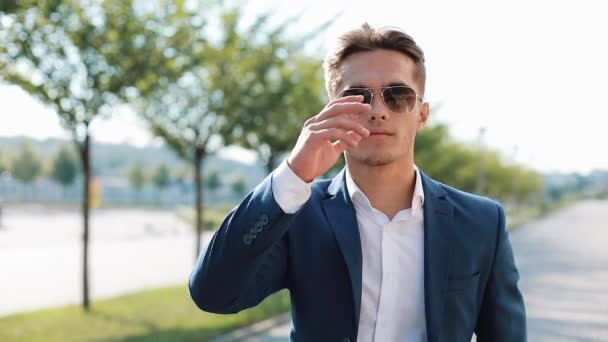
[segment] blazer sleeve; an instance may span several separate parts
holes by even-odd
[[[247,195],[239,205],[230,212],[214,235],[205,252],[199,256],[189,279],[189,289],[191,297],[198,307],[204,311],[223,314],[234,313],[256,305],[269,295],[288,286],[287,274],[288,262],[288,236],[287,231],[296,214],[285,214],[274,198],[271,181],[273,175],[269,175],[266,179]]]
[[[476,329],[477,341],[481,342],[488,341],[502,341],[515,342],[526,341],[526,318],[523,298],[518,286],[519,274],[515,264],[511,245],[505,225],[505,213],[501,205],[497,204],[499,221],[498,226],[498,236],[496,240],[495,256],[486,287]]]

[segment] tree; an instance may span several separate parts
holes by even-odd
[[[429,125],[417,133],[415,143],[415,163],[427,173],[439,181],[458,187],[463,190],[468,191],[473,191],[477,169],[476,156],[469,148],[460,143],[453,141],[449,135],[449,131],[447,126],[443,124]]]
[[[230,88],[241,89],[240,98],[245,110],[235,111],[227,118],[232,121],[223,126],[222,135],[225,139],[226,144],[234,144],[255,151],[269,173],[276,167],[280,158],[292,149],[306,120],[320,111],[328,101],[324,88],[322,60],[305,54],[304,48],[311,38],[317,36],[328,28],[337,17],[333,17],[318,27],[312,29],[307,35],[288,39],[284,35],[289,24],[297,19],[289,18],[277,28],[268,33],[265,47],[245,50],[248,55],[247,60],[232,67],[238,72],[231,73],[236,77],[223,80],[228,84],[232,84]],[[267,17],[261,16],[260,21],[265,21]],[[241,39],[252,39],[247,36]],[[252,35],[258,34],[252,31]]]
[[[214,192],[219,188],[221,187],[222,183],[219,174],[219,170],[217,169],[213,169],[208,172],[205,183],[207,188],[212,192]]]
[[[78,170],[78,162],[75,156],[68,150],[67,146],[63,145],[57,153],[52,163],[51,178],[55,180],[65,188],[70,185],[75,181]]]
[[[246,184],[245,179],[241,176],[234,177],[230,183],[231,188],[234,194],[239,197],[243,195],[247,189],[246,188]]]
[[[415,162],[427,173],[439,181],[446,183],[468,192],[476,192],[479,185],[479,164],[483,163],[484,188],[480,194],[505,200],[512,199],[524,199],[539,195],[542,190],[542,183],[538,173],[519,165],[510,165],[504,162],[502,156],[497,151],[485,149],[480,152],[479,148],[455,141],[449,134],[448,127],[442,123],[428,126],[417,134],[415,144]]]
[[[191,43],[190,33],[202,25],[200,21],[192,20],[194,16],[186,14],[183,3],[166,0],[159,0],[157,6],[147,11],[140,6],[135,6],[132,0],[108,0],[99,2],[63,1],[24,1],[3,3],[0,9],[0,79],[19,86],[31,95],[57,112],[64,127],[71,132],[80,159],[83,172],[83,199],[82,203],[83,225],[83,307],[89,311],[88,255],[91,165],[90,148],[91,142],[90,125],[99,116],[108,115],[124,101],[147,95],[158,86],[171,81],[191,60],[183,57],[188,53],[180,53],[181,59],[177,61],[173,56],[182,49],[192,51],[198,47]]]
[[[295,52],[287,54],[276,53],[264,58],[258,59],[261,63],[271,59],[267,69],[261,73],[269,76],[258,78],[255,84],[251,87],[252,91],[259,91],[247,112],[241,112],[242,116],[235,117],[229,133],[233,142],[255,151],[269,174],[277,165],[278,159],[284,154],[290,151],[295,143],[305,121],[323,108],[327,100],[323,85],[323,74],[320,60],[303,56]],[[277,44],[274,48],[278,51],[289,49],[287,42],[281,45]],[[267,67],[260,64],[260,69]]]
[[[152,176],[152,181],[155,186],[160,190],[162,191],[163,190],[169,185],[170,181],[170,171],[168,167],[165,163],[160,163],[156,168]]]
[[[12,163],[11,173],[14,178],[25,184],[30,183],[36,179],[40,175],[42,168],[42,164],[38,155],[34,151],[31,145],[26,143],[22,143],[19,151],[13,160]]]
[[[5,159],[5,157],[2,150],[0,148],[0,175],[6,171],[8,170],[7,165]]]
[[[146,177],[142,166],[139,160],[135,160],[132,164],[130,169],[128,173],[128,177],[131,184],[132,188],[134,188],[137,195],[136,198],[146,182]]]
[[[241,118],[251,115],[264,115],[254,111],[256,101],[268,101],[260,98],[265,92],[259,78],[276,77],[276,71],[272,67],[276,56],[288,52],[279,48],[285,44],[283,34],[287,24],[272,29],[268,28],[268,15],[259,16],[250,27],[240,29],[241,9],[220,7],[217,14],[213,9],[200,8],[198,12],[219,18],[219,25],[213,33],[214,40],[207,40],[209,33],[201,30],[195,43],[205,47],[194,57],[199,62],[186,72],[175,82],[167,84],[140,103],[139,111],[156,135],[160,137],[183,159],[192,165],[195,184],[195,218],[196,234],[195,257],[200,253],[201,237],[203,217],[203,179],[202,172],[205,158],[225,145],[233,143],[231,132],[235,130],[234,125]],[[245,127],[241,125],[241,137],[244,136]],[[186,57],[177,53],[176,58]]]
[[[151,180],[155,187],[162,193],[166,187],[167,188],[171,180],[169,167],[163,162],[160,162],[157,166],[153,172],[152,177],[151,175]],[[158,204],[160,205],[162,202],[162,196],[158,196]]]

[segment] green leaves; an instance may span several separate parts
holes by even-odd
[[[0,176],[6,171],[8,170],[7,160],[5,155],[2,150],[1,148],[0,150]]]
[[[39,176],[42,170],[42,164],[38,155],[32,149],[31,145],[25,143],[21,145],[20,150],[14,160],[13,158],[11,172],[13,177],[23,183],[31,183]]]
[[[218,190],[222,185],[222,181],[220,177],[219,170],[214,168],[210,170],[204,178],[206,187],[212,192]]]
[[[132,165],[129,171],[128,176],[130,182],[133,188],[137,189],[137,190],[141,189],[146,182],[146,177],[142,166],[139,160],[135,160],[132,164]]]
[[[51,176],[53,179],[65,187],[73,183],[76,177],[78,170],[78,161],[74,155],[66,146],[62,146],[55,157],[52,163]]]
[[[521,165],[505,162],[499,152],[493,150],[483,149],[478,146],[471,146],[455,140],[449,135],[448,127],[442,124],[436,124],[425,128],[417,134],[415,145],[415,161],[425,172],[439,181],[469,192],[478,193],[503,200],[512,199],[517,196],[521,199],[532,196],[541,191],[542,182],[539,174]]]
[[[18,8],[17,1],[15,0],[2,0],[4,1],[0,2],[0,13],[14,13],[17,9]]]
[[[247,190],[246,185],[245,179],[240,175],[239,175],[235,177],[230,181],[230,185],[231,189],[236,196],[240,197],[244,195]]]
[[[100,3],[83,3],[79,1],[47,1],[41,2],[25,1],[10,7],[11,13],[0,13],[0,22],[4,23],[0,31],[0,78],[10,83],[18,85],[57,112],[67,128],[71,130],[79,141],[83,141],[82,131],[87,131],[92,120],[99,115],[109,115],[117,105],[141,95],[150,93],[159,85],[181,74],[183,66],[190,63],[190,59],[174,60],[173,54],[167,52],[185,45],[191,51],[193,36],[182,10],[172,6],[162,7],[155,12],[136,11],[133,1],[106,0]],[[176,35],[166,34],[169,27]]]
[[[165,163],[160,163],[156,168],[152,176],[152,181],[156,187],[160,190],[162,190],[168,186],[170,182],[170,171],[168,167]]]

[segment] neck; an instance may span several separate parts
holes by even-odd
[[[372,206],[386,215],[391,219],[401,210],[410,208],[416,181],[413,159],[409,158],[401,161],[395,161],[389,164],[380,166],[376,166],[364,164],[357,161],[347,159],[348,170],[353,180],[369,200]]]

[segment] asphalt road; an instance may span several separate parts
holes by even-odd
[[[56,210],[39,207],[4,208],[2,225],[0,229],[0,316],[20,312],[68,304],[78,304],[81,300],[82,257],[81,240],[82,232],[80,215],[77,210]],[[186,283],[194,261],[194,236],[189,228],[170,210],[110,209],[94,211],[92,215],[90,255],[90,291],[92,300],[111,297],[145,288],[150,288]]]
[[[608,341],[608,201],[586,201],[558,212],[540,220],[521,227],[512,234],[512,241],[521,277],[520,285],[527,305],[528,331],[529,341]]]

